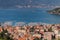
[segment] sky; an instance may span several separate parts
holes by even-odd
[[[34,5],[47,6],[55,6],[59,7],[60,5],[60,0],[0,0],[0,8],[13,8],[17,6],[17,5],[21,6],[32,5],[33,6]]]

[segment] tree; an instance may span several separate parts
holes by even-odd
[[[14,40],[10,37],[10,33],[8,33],[8,31],[3,29],[3,28],[1,29],[3,30],[0,34],[0,39],[5,40]]]

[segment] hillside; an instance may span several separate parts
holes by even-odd
[[[60,15],[60,8],[56,8],[52,10],[48,10],[49,13],[52,14],[56,14]]]

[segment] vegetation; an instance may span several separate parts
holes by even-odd
[[[43,39],[36,38],[33,40],[41,40]]]
[[[35,30],[33,26],[31,29],[30,27],[30,32],[35,32],[33,31]]]
[[[10,33],[9,35],[8,31],[3,29],[3,30],[0,34],[0,40],[14,40],[10,37]]]
[[[60,15],[60,8],[56,8],[52,10],[51,10],[46,11],[52,14],[56,14]]]

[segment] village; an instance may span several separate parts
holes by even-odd
[[[34,26],[28,25],[20,26],[16,26],[12,27],[11,25],[0,26],[0,39],[4,40],[2,39],[7,40],[60,40],[60,24],[49,24],[45,25],[40,24],[36,25],[32,25]]]

